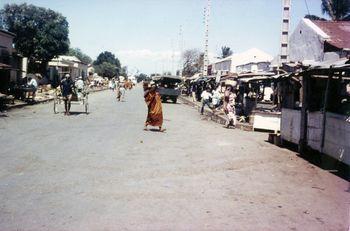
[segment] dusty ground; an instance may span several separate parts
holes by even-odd
[[[127,93],[126,103],[117,103],[110,91],[92,94],[90,98],[90,115],[77,113],[67,118],[63,114],[53,115],[51,103],[10,111],[7,117],[0,118],[0,230],[347,230],[349,223],[349,182],[316,167],[298,157],[291,151],[274,146],[266,142],[267,134],[224,129],[219,125],[203,120],[193,108],[180,104],[164,104],[166,133],[142,131],[146,110],[140,88]],[[82,111],[82,106],[73,106],[73,110]]]

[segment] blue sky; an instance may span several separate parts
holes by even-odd
[[[204,22],[204,9],[207,0],[73,0],[30,0],[26,1],[8,0],[2,0],[3,3],[28,3],[52,9],[61,13],[68,18],[71,46],[80,48],[94,59],[101,52],[107,50],[113,52],[121,61],[123,65],[127,65],[131,72],[138,70],[145,73],[160,72],[175,69],[178,65],[178,58],[180,54],[180,25],[182,25],[183,37],[183,49],[196,48],[203,50]],[[221,46],[229,46],[235,52],[240,52],[255,47],[269,53],[274,56],[278,54],[280,37],[282,6],[282,0],[211,0],[209,47],[210,57],[217,56],[220,52]],[[305,0],[292,0],[292,9],[291,31],[307,12]],[[311,14],[321,15],[321,0],[306,0]]]

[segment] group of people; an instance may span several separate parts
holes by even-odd
[[[118,102],[123,101],[124,101],[125,97],[126,90],[130,90],[133,88],[134,84],[129,80],[120,81],[114,78],[113,78],[109,81],[108,85],[110,90],[115,91],[116,91],[116,97],[118,101]]]
[[[231,127],[235,128],[237,120],[236,121],[235,105],[236,97],[237,97],[235,89],[232,85],[226,85],[225,88],[223,95],[221,92],[221,86],[218,86],[216,89],[212,90],[208,86],[205,91],[202,92],[201,97],[202,105],[201,109],[201,113],[203,116],[205,106],[207,106],[211,109],[216,109],[220,106],[223,105],[223,110],[225,113],[227,117],[225,127],[227,128]]]

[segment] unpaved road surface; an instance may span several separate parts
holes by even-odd
[[[219,125],[205,120],[191,107],[181,104],[163,104],[166,133],[142,131],[146,110],[140,87],[127,93],[126,102],[118,104],[110,90],[90,95],[90,115],[75,113],[67,118],[61,113],[56,115],[52,113],[52,103],[37,105],[8,112],[8,117],[0,117],[0,230],[181,230],[347,230],[349,223],[349,182],[308,163],[289,150],[282,149],[266,142],[267,134],[224,129]],[[73,111],[83,111],[82,106],[72,106]]]

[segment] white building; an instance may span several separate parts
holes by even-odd
[[[223,59],[219,59],[212,64],[212,72],[215,73],[219,72],[222,74],[231,73],[235,73],[254,72],[252,73],[263,71],[268,71],[270,63],[273,58],[272,56],[256,48],[252,48],[244,52],[238,53],[234,53],[234,54]]]
[[[311,20],[304,18],[300,22],[290,37],[290,61],[296,62],[315,61],[320,62],[318,61],[336,60],[340,58],[345,57],[350,54],[350,21],[325,21]]]
[[[73,80],[81,75],[83,78],[87,77],[88,71],[87,72],[88,66],[88,65],[80,61],[77,57],[73,56],[64,56],[62,55],[57,58],[52,59],[49,63],[50,75],[50,76],[55,74],[52,73],[55,72],[61,77],[66,74],[70,74]]]

